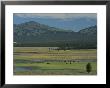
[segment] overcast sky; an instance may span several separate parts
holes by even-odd
[[[84,28],[92,26],[97,25],[97,14],[95,13],[15,13],[14,16],[14,24],[20,24],[26,22],[33,21],[43,24],[47,25],[51,27],[61,28],[62,29],[69,30],[78,31]]]
[[[54,18],[58,19],[62,19],[75,18],[82,18],[83,17],[96,19],[97,17],[96,13],[50,13],[52,14],[48,13],[36,13],[38,14],[34,13],[28,13],[22,14],[24,13],[17,13],[19,14],[14,14],[17,16],[26,18],[27,17],[33,18],[36,17],[40,18],[41,17]]]

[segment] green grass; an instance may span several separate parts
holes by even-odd
[[[97,73],[96,74],[97,66],[96,62],[92,62],[91,64],[92,66],[92,70],[90,74],[87,73],[86,70],[86,66],[87,62],[82,62],[70,63],[72,64],[69,63],[67,64],[63,62],[61,64],[60,62],[58,63],[54,62],[56,63],[53,62],[50,62],[50,64],[45,63],[41,63],[27,64],[16,64],[16,67],[29,67],[32,69],[29,71],[23,71],[15,72],[16,75],[27,75],[25,74],[30,75],[53,75],[51,74],[57,75],[96,75]]]
[[[96,49],[88,49],[72,50],[65,50],[67,51],[61,50],[60,51],[54,50],[50,50],[49,52],[48,47],[14,47],[14,74],[16,75],[96,75],[97,73],[97,62],[90,62],[92,65],[92,72],[89,74],[86,71],[86,64],[89,62],[71,62],[71,65],[69,61],[68,63],[61,61],[63,62],[44,62],[40,63],[36,62],[31,62],[34,60],[79,60],[83,59],[82,60],[86,59],[91,60],[96,60],[97,58],[97,53]],[[16,68],[29,68],[29,70],[16,70]],[[51,64],[46,64],[49,63]]]
[[[69,61],[66,65],[66,62],[48,62],[51,64],[47,64],[46,62],[44,63],[26,63],[28,64],[24,63],[19,63],[14,66],[19,66],[32,67],[30,66],[34,67],[32,66],[39,67],[41,69],[79,69],[77,68],[81,69],[85,69],[85,67],[87,63],[88,62],[74,62],[70,64]],[[91,62],[92,66],[93,66],[94,70],[96,70],[95,67],[96,67],[96,63],[95,62]]]

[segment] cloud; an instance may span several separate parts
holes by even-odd
[[[14,16],[20,16],[18,17],[28,18],[26,17],[31,18],[36,18],[34,17],[41,18],[50,18],[61,19],[65,19],[78,18],[83,18],[83,17],[95,19],[97,18],[97,14],[95,13],[15,13]]]

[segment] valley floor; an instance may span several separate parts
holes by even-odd
[[[68,50],[55,50],[56,47],[14,47],[14,75],[96,75],[97,73],[97,50],[95,49],[84,49]],[[92,67],[92,71],[89,73],[86,72],[86,67],[87,63],[91,63]]]

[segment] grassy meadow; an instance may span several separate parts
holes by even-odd
[[[97,73],[97,50],[95,49],[83,49],[65,50],[55,50],[56,47],[24,47],[14,47],[14,68],[13,66],[14,71],[14,75],[96,75]],[[88,62],[91,63],[92,67],[92,71],[89,73],[86,72],[86,66]]]

